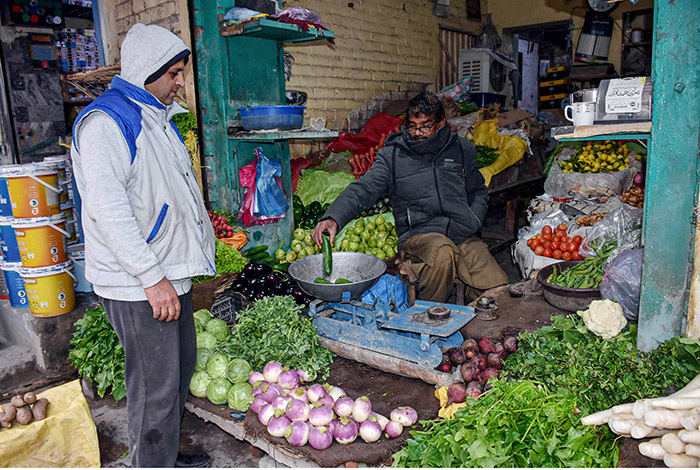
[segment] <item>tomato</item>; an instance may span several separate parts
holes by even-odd
[[[563,255],[562,251],[558,249],[554,250],[553,250],[552,254],[553,258],[557,259],[561,259]]]
[[[556,228],[564,231],[566,231],[568,229],[567,225],[563,223],[561,224]]]
[[[561,242],[563,243],[567,243],[571,242],[571,238],[565,235],[561,237]]]
[[[554,235],[556,236],[553,237],[553,241],[558,243],[561,242],[561,236]]]
[[[548,234],[543,234],[543,238],[546,240],[551,241],[552,239],[552,234],[550,233],[546,233]]]
[[[562,237],[566,235],[566,232],[558,229],[554,231],[555,236]]]
[[[540,245],[538,245],[535,249],[534,251],[536,255],[542,255],[544,251],[544,247]]]
[[[548,241],[544,241],[542,245],[543,245],[544,249],[551,249],[552,242]]]
[[[542,234],[552,234],[552,227],[548,225],[545,225],[542,229]]]
[[[566,261],[568,261],[572,259],[572,253],[566,251],[562,253],[562,259]]]
[[[536,241],[537,239],[538,241],[543,239],[543,235],[541,234],[536,234],[535,237]]]
[[[577,235],[573,237],[572,241],[578,245],[580,245],[582,241],[582,237]]]
[[[532,248],[532,244],[534,240],[533,238],[529,239],[528,238],[527,245],[528,247]]]
[[[556,250],[560,249],[560,243],[556,242],[558,241],[553,241],[551,244],[551,248],[552,250]]]
[[[581,260],[583,259],[581,255],[576,251],[574,252],[573,252],[571,256],[572,256],[572,260]]]
[[[552,250],[549,248],[545,248],[542,254],[546,257],[552,257]]]

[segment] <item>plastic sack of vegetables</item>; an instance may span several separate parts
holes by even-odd
[[[643,248],[634,249],[626,251],[617,256],[605,272],[600,288],[602,297],[605,299],[615,300],[622,307],[625,318],[630,321],[637,321],[638,315],[641,290],[642,269],[643,257]]]
[[[256,147],[255,152],[258,161],[256,172],[255,198],[253,211],[255,215],[263,217],[271,217],[280,218],[284,217],[288,208],[288,204],[282,191],[280,179],[282,174],[280,162],[275,159],[267,158],[264,154],[261,147]]]

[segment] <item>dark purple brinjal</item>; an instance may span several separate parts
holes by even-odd
[[[276,274],[272,273],[264,277],[266,286],[270,288],[274,287],[280,282]]]
[[[305,295],[304,291],[299,288],[296,288],[292,293],[292,295],[297,303],[303,303],[305,298],[306,293]]]
[[[232,284],[231,289],[232,290],[236,292],[241,292],[242,288],[246,286],[248,282],[244,282],[240,280],[237,280]]]
[[[279,296],[287,294],[286,293],[286,286],[281,282],[279,283],[273,287],[273,291],[275,295],[279,295]]]
[[[245,267],[242,274],[246,274],[250,275],[251,274],[255,274],[257,270],[258,263],[250,263],[245,266]]]
[[[297,291],[299,288],[294,284],[292,284],[290,283],[287,288],[286,293],[288,295],[293,295],[295,291]]]
[[[259,300],[263,298],[264,297],[264,293],[262,291],[258,291],[254,296],[255,301],[256,300]]]
[[[240,291],[243,296],[247,298],[251,298],[252,297],[254,293],[253,289],[249,286],[244,286]]]

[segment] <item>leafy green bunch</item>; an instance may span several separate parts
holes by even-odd
[[[81,377],[97,382],[97,390],[100,397],[104,397],[107,390],[111,388],[111,393],[117,403],[126,396],[124,376],[124,351],[115,332],[107,319],[103,306],[92,309],[88,309],[83,317],[75,323],[76,330],[69,344],[72,348],[69,353],[69,358]]]
[[[193,279],[193,283],[196,284],[214,279],[220,276],[224,273],[237,273],[241,272],[248,262],[247,258],[241,254],[239,250],[216,239],[216,250],[215,261],[217,273],[217,276],[197,276]]]
[[[493,163],[499,156],[498,149],[485,145],[475,145],[478,168],[482,168],[487,166]]]

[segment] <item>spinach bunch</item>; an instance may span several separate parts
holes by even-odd
[[[83,317],[75,323],[76,330],[69,344],[72,348],[69,353],[69,358],[73,365],[78,371],[80,376],[97,383],[97,390],[100,397],[104,397],[107,390],[111,388],[111,393],[117,403],[126,396],[124,376],[124,351],[115,332],[107,319],[103,306],[92,309],[88,309]]]
[[[591,427],[582,428],[576,408],[576,398],[570,395],[550,393],[545,385],[525,380],[519,381],[500,379],[492,382],[493,388],[477,400],[468,398],[468,406],[458,411],[452,419],[429,421],[421,421],[422,430],[409,432],[412,436],[406,446],[393,455],[393,467],[433,467],[437,468],[454,467],[550,467],[617,467],[618,450],[604,439],[602,430]]]
[[[500,156],[498,149],[485,145],[475,145],[478,168],[482,168],[491,164]]]
[[[324,380],[329,376],[329,366],[332,362],[332,351],[320,346],[317,331],[310,318],[303,315],[301,311],[302,307],[297,304],[292,296],[275,296],[261,298],[251,307],[237,314],[237,324],[232,328],[228,338],[226,349],[229,356],[244,359],[256,370],[261,370],[267,362],[278,361],[285,367],[305,369],[312,377],[315,373]]]

